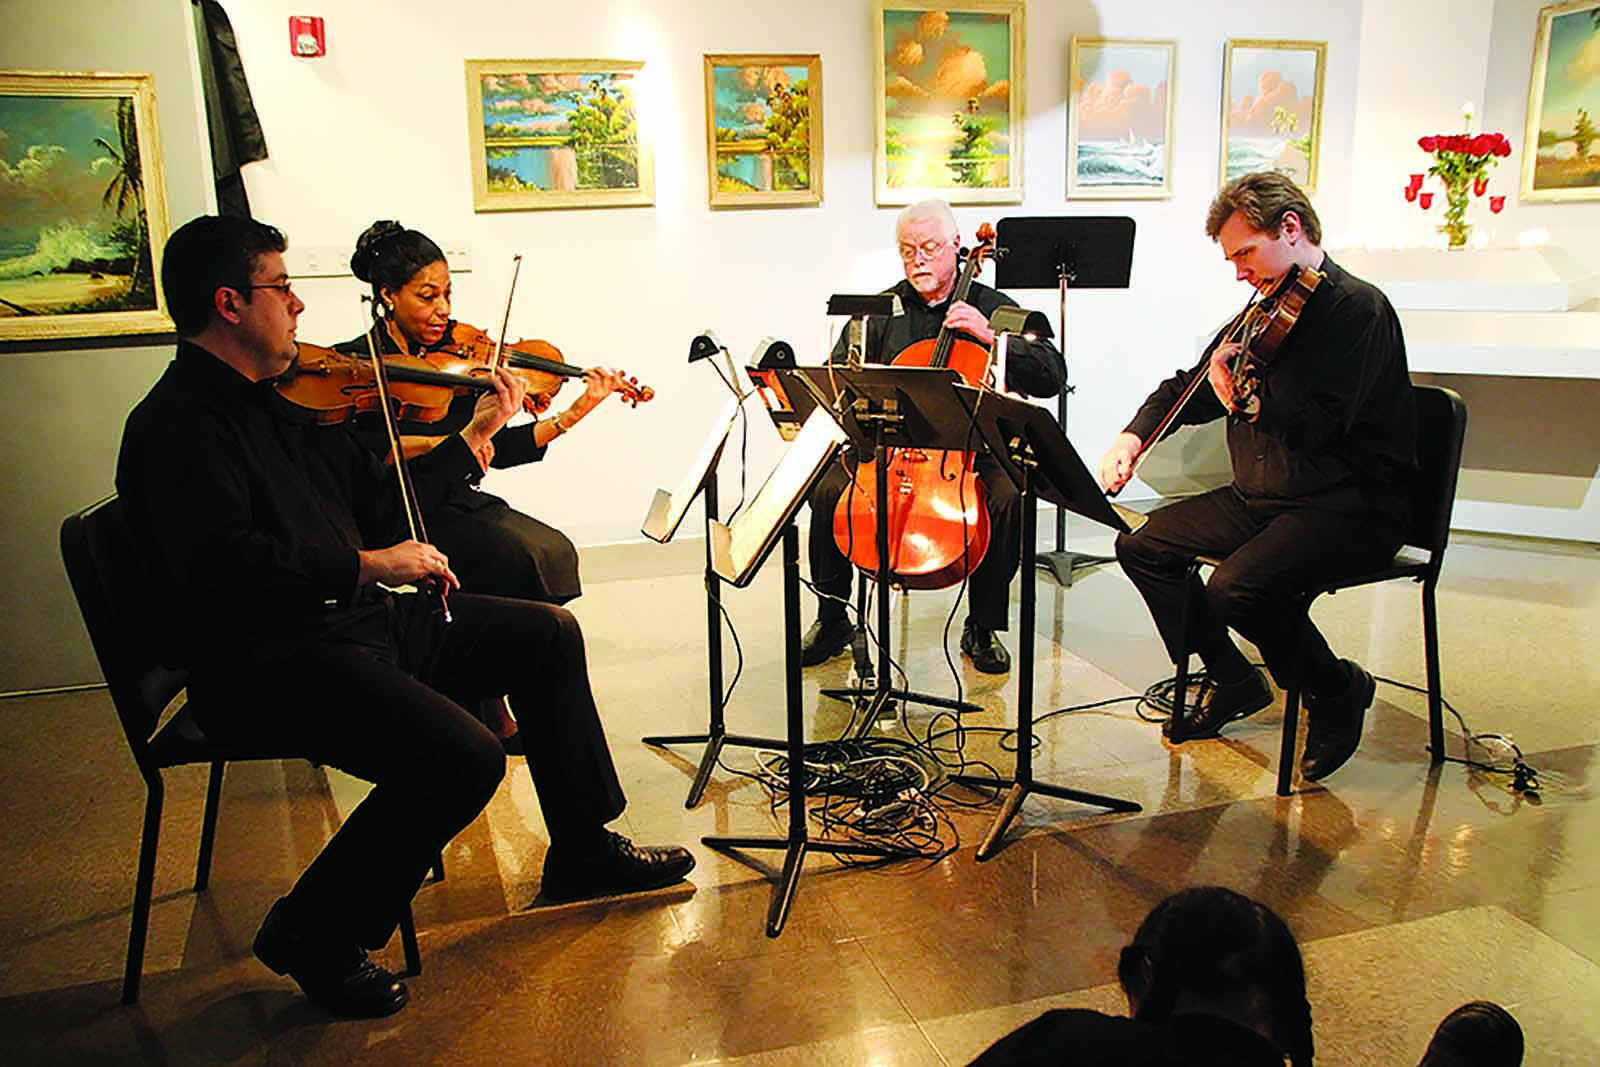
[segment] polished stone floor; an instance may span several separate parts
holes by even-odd
[[[379,1022],[328,1022],[248,953],[255,924],[363,793],[361,783],[299,763],[240,765],[229,771],[210,891],[190,892],[204,779],[196,768],[172,771],[142,1003],[117,1004],[143,792],[104,692],[19,698],[0,703],[0,771],[8,785],[0,905],[0,1061],[10,1064],[505,1063],[554,1064],[961,1064],[1004,1032],[1053,1005],[1122,1009],[1113,982],[1115,954],[1153,903],[1183,886],[1221,882],[1262,899],[1287,918],[1307,956],[1319,1063],[1414,1065],[1436,1020],[1459,1002],[1485,996],[1511,1007],[1528,1032],[1528,1065],[1600,1063],[1600,768],[1594,759],[1600,740],[1600,551],[1463,536],[1451,546],[1440,601],[1446,695],[1476,731],[1511,734],[1542,780],[1538,798],[1510,792],[1506,776],[1428,764],[1423,697],[1383,684],[1360,753],[1332,779],[1282,800],[1273,794],[1281,710],[1268,710],[1217,739],[1171,748],[1128,700],[1051,718],[1039,728],[1038,779],[1140,803],[1135,815],[1034,795],[991,861],[974,860],[994,812],[976,792],[942,791],[944,857],[863,869],[812,853],[780,938],[764,932],[781,851],[722,854],[699,843],[703,834],[782,835],[783,812],[753,778],[757,750],[730,746],[697,808],[683,807],[701,747],[646,748],[640,735],[703,730],[707,716],[704,594],[693,544],[589,552],[586,595],[574,605],[586,625],[594,682],[631,803],[622,827],[639,840],[688,842],[700,860],[690,886],[615,902],[534,907],[545,836],[527,776],[516,762],[489,809],[448,848],[445,881],[425,887],[415,901],[424,964],[404,1013]],[[1070,590],[1039,582],[1036,710],[1135,696],[1164,672],[1163,656],[1135,592],[1113,565],[1081,573]],[[748,589],[728,590],[727,678],[743,662],[726,716],[733,732],[769,735],[783,730],[781,586],[773,564]],[[1423,682],[1417,588],[1398,584],[1325,598],[1315,612],[1335,647],[1388,680]],[[969,727],[1012,723],[1018,683],[949,667],[940,644],[954,593],[916,593],[894,606],[890,631],[911,688],[976,700]],[[817,692],[848,681],[847,658],[806,673],[802,704],[809,738],[849,732],[850,707]],[[914,704],[871,733],[905,739],[933,734],[954,763],[951,721]],[[1009,772],[1014,757],[998,731],[973,730],[964,737],[965,760]],[[1075,533],[1075,548],[1105,547]],[[1452,720],[1450,754],[1463,747]]]

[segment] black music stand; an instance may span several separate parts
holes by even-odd
[[[786,773],[788,828],[784,837],[703,836],[702,843],[718,850],[781,849],[786,852],[781,874],[770,901],[766,927],[767,937],[780,936],[797,887],[806,852],[811,849],[835,854],[888,860],[902,854],[890,848],[857,842],[815,841],[809,838],[806,813],[804,741],[800,652],[799,534],[793,517],[823,468],[820,464],[809,478],[785,483],[790,487],[769,495],[776,498],[770,507],[763,504],[769,486],[782,482],[777,471],[735,523],[755,521],[764,525],[757,547],[749,556],[741,555],[741,546],[751,543],[727,526],[708,524],[713,560],[720,577],[739,587],[749,584],[780,540],[782,545],[785,643]]]
[[[1010,789],[975,857],[981,861],[990,858],[1028,793],[1033,792],[1121,812],[1139,812],[1142,806],[1133,802],[1036,781],[1032,775],[1034,643],[1036,574],[1034,568],[1037,502],[1041,497],[1064,511],[1069,511],[1121,532],[1130,531],[1129,514],[1110,503],[1047,409],[1014,397],[961,385],[954,390],[997,459],[1022,494],[1021,634],[1019,641],[1016,768]],[[959,774],[954,780],[970,786],[992,786],[991,779]]]
[[[864,703],[861,735],[899,700],[964,713],[981,711],[976,703],[892,687],[890,667],[888,512],[888,449],[911,448],[960,452],[982,451],[982,440],[951,387],[963,380],[955,369],[874,365],[854,369],[833,365],[821,367],[800,367],[791,372],[811,389],[817,404],[834,416],[849,437],[858,457],[871,453],[875,462],[875,535],[878,564],[876,575],[879,665],[871,673],[873,684],[841,689],[823,689],[824,695]],[[819,536],[814,516],[812,536]],[[830,535],[825,525],[819,535]]]
[[[1066,315],[1067,289],[1128,288],[1135,230],[1134,219],[1124,216],[1004,217],[997,223],[996,288],[1001,290],[1024,289],[1057,289],[1059,294],[1058,341],[1070,377]],[[1037,556],[1037,565],[1051,571],[1059,584],[1070,587],[1075,570],[1114,562],[1113,558],[1069,552],[1066,547],[1066,512],[1058,509],[1056,516],[1055,549]],[[1057,420],[1064,434],[1067,426],[1067,397],[1075,388],[1067,383],[1057,399]]]
[[[682,744],[705,744],[704,749],[684,805],[691,810],[700,802],[725,745],[774,749],[785,744],[781,739],[728,733],[725,721],[725,707],[720,580],[713,567],[710,536],[706,538],[705,569],[709,720],[705,733],[644,736],[641,743],[659,748]],[[671,539],[695,495],[702,496],[707,530],[718,518],[718,465],[738,408],[734,406],[714,425],[707,441],[685,481],[673,495],[658,489],[640,532],[662,544]],[[736,397],[729,405],[742,404],[744,400]]]

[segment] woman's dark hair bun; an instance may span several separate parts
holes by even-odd
[[[364,231],[357,240],[350,262],[350,268],[355,277],[364,282],[373,282],[372,268],[379,249],[382,244],[394,236],[406,232],[405,227],[395,220],[380,220],[375,222]]]

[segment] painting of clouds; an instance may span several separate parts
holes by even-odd
[[[1067,196],[1078,198],[1158,198],[1172,195],[1173,105],[1177,43],[1170,41],[1085,39],[1072,39],[1069,68],[1072,90],[1069,107]]]
[[[1308,191],[1314,191],[1320,138],[1321,97],[1326,44],[1320,42],[1231,40],[1226,43],[1222,134],[1221,179],[1224,183],[1245,174],[1268,170],[1283,172]]]
[[[156,282],[156,252],[166,241],[166,222],[158,146],[155,140],[153,82],[149,76],[0,73],[0,303],[0,340],[170,331]]]
[[[652,193],[649,160],[640,131],[636,80],[643,63],[605,60],[555,61],[467,60],[467,74],[476,209],[491,210],[651,203]]]
[[[1021,119],[1023,3],[1019,0],[975,1],[952,7],[893,0],[878,0],[878,140],[876,158],[878,204],[906,204],[933,194],[954,202],[1012,203],[1021,201]]]
[[[709,195],[711,206],[817,205],[821,200],[822,161],[820,56],[748,56],[706,55],[705,61]]]

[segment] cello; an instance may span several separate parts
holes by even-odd
[[[990,525],[983,487],[974,469],[975,453],[897,447],[887,452],[887,516],[889,557],[886,568],[890,581],[909,589],[942,589],[961,582],[980,564],[989,542]],[[852,484],[840,498],[833,517],[833,533],[840,550],[858,569],[877,574],[880,568],[876,542],[877,505],[875,459],[858,463]],[[949,326],[942,326],[937,338],[913,343],[893,358],[893,366],[954,367],[969,384],[983,386],[989,372],[989,350],[971,340],[960,340]],[[987,222],[977,230],[975,246],[968,252],[950,302],[965,301],[982,263],[994,255],[995,231]]]

